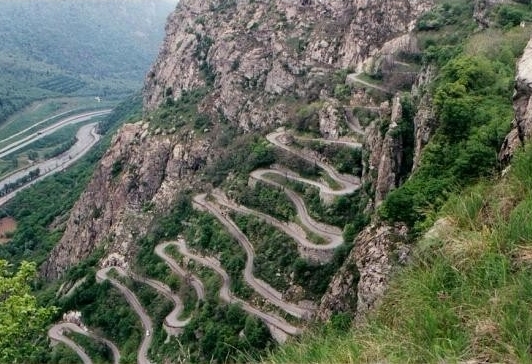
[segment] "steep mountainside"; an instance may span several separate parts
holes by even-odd
[[[219,113],[245,130],[256,129],[269,125],[290,122],[291,96],[310,102],[326,98],[324,87],[333,72],[340,69],[358,70],[367,59],[377,54],[382,46],[393,39],[400,38],[395,47],[384,48],[390,53],[406,52],[411,45],[408,37],[401,37],[413,28],[415,18],[430,6],[431,1],[411,0],[387,0],[377,4],[365,0],[352,2],[332,1],[205,2],[181,1],[178,9],[169,20],[166,39],[159,57],[147,77],[145,89],[145,106],[150,111],[162,103],[169,94],[179,98],[183,90],[191,90],[212,84],[213,90],[201,109],[212,115]]]

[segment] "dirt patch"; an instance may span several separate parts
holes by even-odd
[[[0,219],[0,244],[8,242],[11,239],[7,238],[16,230],[17,224],[15,220],[13,218],[9,217],[5,217]]]

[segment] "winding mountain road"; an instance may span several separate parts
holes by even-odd
[[[343,243],[342,233],[340,229],[319,223],[312,219],[308,214],[302,200],[297,195],[297,199],[293,201],[297,208],[298,216],[307,229],[318,235],[329,242],[326,244],[316,244],[309,240],[303,230],[294,223],[288,223],[282,222],[269,215],[238,204],[228,199],[226,195],[219,190],[214,190],[211,194],[219,205],[223,206],[232,210],[238,212],[248,215],[253,215],[284,232],[291,237],[300,245],[308,249],[325,250],[332,250]]]
[[[76,352],[84,364],[92,364],[92,360],[88,356],[82,348],[64,334],[66,332],[74,332],[91,338],[104,343],[106,345],[111,349],[113,356],[113,360],[114,364],[119,364],[121,358],[119,350],[114,343],[91,332],[83,329],[79,326],[73,323],[65,322],[67,323],[60,323],[53,326],[48,330],[48,337],[54,342],[60,342],[66,345]]]
[[[196,208],[207,211],[213,215],[225,226],[228,231],[240,244],[244,248],[247,257],[244,272],[244,279],[257,293],[276,306],[295,317],[299,318],[310,319],[313,313],[309,309],[287,302],[282,299],[282,294],[265,282],[255,277],[253,273],[254,267],[254,261],[255,253],[252,245],[246,236],[228,216],[215,204],[208,201],[206,194],[201,194],[193,197],[193,204]]]
[[[284,232],[295,240],[300,247],[310,250],[329,252],[343,243],[342,232],[339,228],[315,221],[308,213],[304,201],[299,195],[276,180],[272,175],[276,175],[317,187],[321,193],[337,196],[353,193],[360,187],[360,180],[355,177],[341,174],[332,167],[280,141],[285,135],[286,131],[278,131],[267,135],[267,139],[277,147],[317,165],[325,171],[341,188],[336,189],[317,181],[303,178],[296,173],[289,170],[271,169],[259,169],[251,172],[250,178],[282,189],[295,206],[300,223],[309,231],[323,238],[326,244],[317,244],[309,240],[304,230],[298,224],[281,222],[269,215],[238,204],[228,198],[222,191],[215,189],[209,194],[200,194],[193,197],[193,207],[206,211],[214,216],[240,244],[246,252],[247,259],[243,274],[245,282],[269,302],[295,317],[307,320],[313,316],[313,310],[282,300],[282,294],[267,283],[255,277],[253,271],[255,253],[252,245],[246,236],[226,213],[225,209],[255,216]],[[181,255],[215,271],[223,280],[219,295],[223,301],[240,305],[244,311],[259,318],[269,327],[272,334],[279,342],[283,342],[288,335],[298,335],[302,330],[276,315],[265,312],[234,296],[230,289],[230,278],[217,259],[198,255],[189,251],[184,239],[157,244],[154,252],[169,266],[173,273],[181,277],[185,282],[193,287],[199,300],[205,300],[205,289],[201,280],[183,268],[164,251],[169,247],[174,245]],[[113,268],[120,276],[126,276],[150,286],[174,302],[175,307],[164,321],[165,330],[182,328],[188,324],[191,319],[181,320],[177,319],[183,313],[183,304],[180,298],[165,284],[152,279],[143,277],[118,267],[107,267],[98,271],[96,275],[98,281],[108,280],[121,292],[140,318],[145,331],[137,356],[138,364],[149,364],[147,353],[152,339],[153,325],[151,320],[140,303],[135,294],[117,280],[107,275]],[[49,332],[49,336],[54,340],[63,342],[75,350],[85,363],[91,363],[90,359],[77,344],[62,335],[61,326],[55,325]],[[361,148],[360,142],[325,140],[312,138],[294,137],[302,140],[344,145],[354,148]]]
[[[133,279],[144,284],[148,285],[163,295],[170,300],[174,302],[174,309],[166,316],[163,324],[166,326],[167,331],[171,331],[173,329],[180,329],[186,326],[189,322],[190,318],[183,320],[179,320],[178,318],[184,310],[184,306],[179,296],[173,293],[171,289],[165,284],[156,280],[139,276],[139,275],[129,272],[128,273],[123,272],[128,275]]]
[[[341,174],[329,165],[322,162],[284,143],[280,140],[282,137],[286,137],[287,133],[284,131],[277,131],[267,135],[266,137],[269,142],[278,147],[294,155],[318,166],[322,169],[337,183],[341,186],[340,190],[344,194],[350,193],[360,188],[360,179],[354,176]],[[330,140],[329,143],[337,143],[359,147],[360,143],[343,142]]]
[[[127,276],[127,273],[122,269],[118,267],[109,267],[98,270],[96,274],[96,278],[99,283],[107,280],[121,292],[129,304],[134,310],[140,318],[144,330],[143,335],[143,339],[138,350],[137,361],[138,364],[151,364],[148,358],[148,352],[152,339],[153,325],[151,319],[147,314],[143,307],[134,293],[116,279],[108,276],[109,272],[114,269],[119,275]]]
[[[195,290],[198,300],[205,300],[205,292],[204,285],[198,277],[183,269],[173,258],[168,255],[165,251],[168,246],[174,245],[174,242],[163,242],[165,243],[158,244],[155,248],[155,254],[158,256],[169,266],[173,273],[179,276],[184,279],[186,283],[191,285]]]
[[[186,242],[182,239],[176,242],[169,242],[165,243],[165,246],[173,245],[177,247],[180,253],[184,256],[196,261],[201,264],[213,270],[222,277],[222,286],[219,293],[221,299],[226,302],[239,304],[246,312],[261,319],[266,323],[272,325],[290,335],[297,335],[301,333],[300,329],[290,324],[281,318],[272,314],[268,314],[252,306],[244,300],[237,298],[231,293],[230,286],[230,278],[226,271],[221,266],[220,262],[214,258],[210,257],[208,258],[193,254],[187,249]]]

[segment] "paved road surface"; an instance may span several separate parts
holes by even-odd
[[[8,145],[0,150],[0,159],[44,137],[53,133],[66,125],[84,122],[96,117],[108,114],[113,110],[109,109],[91,112],[87,112],[71,116],[67,118],[59,120],[59,121],[52,125],[42,129],[37,132],[30,135]],[[29,128],[25,129],[25,131],[31,129],[36,125],[48,120],[51,118],[42,121]],[[16,134],[0,141],[1,142],[8,140],[16,136]],[[17,134],[25,132],[23,131]]]
[[[205,291],[204,286],[201,280],[196,276],[188,272],[181,267],[173,258],[166,254],[165,250],[169,245],[175,245],[171,242],[166,242],[156,246],[155,250],[155,254],[165,261],[165,263],[171,268],[172,272],[176,274],[182,278],[195,289],[198,300],[205,300]]]
[[[305,154],[300,151],[285,144],[279,140],[282,136],[286,135],[286,131],[279,131],[268,134],[266,137],[269,142],[282,149],[320,167],[322,169],[337,183],[341,186],[340,190],[344,193],[351,193],[347,191],[353,192],[360,188],[360,181],[357,177],[341,174],[329,165],[322,162]],[[358,145],[360,143],[349,143]]]
[[[52,342],[61,342],[73,349],[82,360],[85,363],[92,363],[91,359],[87,355],[81,347],[64,335],[64,332],[74,332],[91,338],[97,341],[102,342],[110,348],[112,352],[114,364],[119,364],[120,360],[120,352],[114,343],[91,332],[83,329],[79,326],[73,323],[67,323],[60,323],[53,326],[48,330],[48,335]]]
[[[64,331],[72,331],[81,334],[86,335],[85,331],[78,326],[73,324],[67,323],[55,325],[49,329],[48,334],[49,337],[52,341],[64,343],[66,345],[76,352],[84,364],[92,364],[92,361],[82,348],[78,345],[72,340],[63,334]]]
[[[166,316],[163,324],[169,329],[179,329],[184,327],[189,323],[190,319],[182,320],[177,319],[181,314],[183,312],[184,306],[179,296],[172,292],[169,286],[159,281],[148,278],[143,277],[138,275],[131,272],[126,272],[130,277],[135,280],[148,285],[166,297],[170,300],[174,302],[174,309]]]
[[[282,294],[262,280],[256,278],[253,273],[254,266],[253,262],[255,256],[254,249],[244,233],[237,227],[235,223],[220,210],[218,206],[206,200],[207,194],[201,194],[193,197],[193,202],[196,207],[207,211],[216,217],[226,228],[231,235],[239,242],[246,252],[247,258],[244,273],[244,279],[255,291],[271,303],[287,312],[295,317],[309,319],[312,315],[312,311],[306,308],[301,307],[295,304],[289,303],[282,299]]]
[[[329,231],[323,231],[320,226],[324,224],[315,222],[307,213],[301,200],[292,201],[297,205],[301,205],[302,211],[298,216],[307,229],[318,235],[329,242],[326,244],[317,244],[309,240],[303,230],[299,227],[294,226],[294,223],[290,223],[282,222],[271,216],[256,210],[251,209],[242,205],[239,205],[228,199],[226,195],[219,190],[214,190],[211,194],[219,205],[223,206],[238,212],[249,215],[253,215],[284,232],[291,237],[300,245],[308,249],[321,250],[332,250],[343,243],[342,232],[337,228],[334,234]],[[308,216],[300,216],[305,214]]]
[[[153,325],[151,320],[140,303],[138,299],[133,292],[117,280],[108,276],[109,271],[114,269],[119,274],[123,276],[128,276],[121,268],[115,267],[109,267],[98,270],[96,274],[97,281],[109,280],[111,284],[117,288],[124,296],[127,301],[137,314],[141,320],[143,328],[143,339],[139,348],[137,358],[137,364],[149,364],[151,363],[148,358],[148,351],[152,341]]]
[[[226,271],[222,268],[220,262],[213,258],[206,258],[192,253],[187,249],[185,241],[182,239],[176,242],[167,242],[165,246],[172,245],[177,246],[181,254],[200,263],[201,264],[213,270],[222,277],[222,286],[219,294],[221,299],[226,302],[239,304],[245,311],[261,319],[266,323],[274,326],[291,335],[297,335],[301,333],[300,329],[290,324],[281,318],[274,315],[265,313],[252,306],[245,301],[235,297],[230,290],[230,278]]]
[[[20,187],[16,190],[0,198],[0,207],[16,195],[20,191],[26,188],[52,174],[63,170],[74,163],[83,156],[100,140],[100,135],[96,134],[97,123],[92,123],[81,127],[76,136],[78,140],[68,151],[58,156],[34,165],[17,172],[7,177],[0,181],[0,190],[5,185],[13,182],[27,175],[32,171],[39,169],[41,175],[36,179]]]

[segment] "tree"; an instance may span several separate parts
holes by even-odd
[[[33,352],[34,345],[44,333],[47,321],[55,311],[55,307],[38,307],[36,297],[32,295],[30,285],[36,274],[36,268],[34,263],[22,262],[18,271],[13,274],[7,261],[0,259],[0,363],[20,363],[27,362],[28,355]]]

